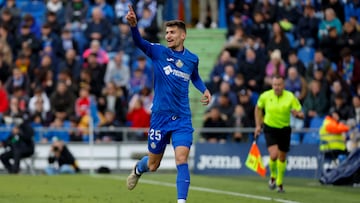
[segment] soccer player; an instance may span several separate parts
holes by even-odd
[[[141,37],[137,27],[137,20],[133,8],[129,5],[129,11],[126,18],[131,28],[132,35],[134,42],[144,53],[151,58],[153,62],[154,80],[154,96],[150,127],[148,134],[148,155],[143,157],[136,165],[127,179],[127,186],[129,190],[134,189],[141,175],[146,172],[151,171],[156,171],[160,164],[167,144],[171,141],[175,152],[175,159],[177,170],[177,178],[176,182],[178,203],[182,203],[186,202],[190,181],[190,176],[187,162],[192,141],[192,135],[193,131],[189,101],[189,82],[191,80],[195,87],[203,94],[201,100],[204,105],[207,105],[211,99],[211,95],[205,86],[198,73],[198,64],[199,60],[197,56],[184,47],[184,41],[186,37],[186,28],[184,22],[178,20],[170,21],[165,24],[166,28],[166,33],[165,38],[167,42],[167,47],[157,44],[150,43]]]
[[[301,110],[301,105],[298,99],[290,91],[284,90],[284,79],[278,75],[272,77],[272,89],[264,92],[260,95],[255,108],[255,114],[256,126],[254,134],[256,139],[260,134],[263,127],[266,143],[270,157],[269,164],[270,173],[269,188],[273,190],[277,187],[279,192],[284,192],[283,184],[283,180],[286,169],[286,155],[290,148],[290,135],[291,137],[290,118],[291,114],[296,117],[302,119],[304,118],[304,114]],[[265,116],[263,113],[264,110]]]

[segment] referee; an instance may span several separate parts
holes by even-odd
[[[270,157],[269,164],[270,173],[269,188],[273,191],[277,186],[278,192],[284,192],[283,184],[283,180],[286,169],[286,155],[289,150],[291,133],[290,120],[291,114],[295,117],[303,119],[304,115],[301,109],[301,105],[298,99],[290,91],[284,90],[284,78],[276,74],[272,79],[272,89],[266,91],[261,94],[257,102],[255,109],[256,128],[254,134],[256,139],[260,134],[263,127],[266,143]]]

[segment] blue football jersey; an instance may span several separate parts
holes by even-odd
[[[189,100],[189,84],[190,80],[202,94],[206,89],[206,88],[198,73],[198,66],[199,60],[197,56],[186,49],[182,51],[178,52],[159,44],[150,43],[147,41],[141,38],[137,28],[131,28],[135,44],[148,56],[152,59],[154,75],[154,97],[152,109],[153,112],[160,112],[181,115],[191,115]]]

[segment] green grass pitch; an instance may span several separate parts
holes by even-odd
[[[159,172],[152,174],[144,174],[137,187],[132,191],[128,191],[125,185],[126,174],[96,175],[73,175],[49,176],[37,175],[39,176],[16,175],[0,175],[0,203],[100,203],[176,203],[175,173],[163,173]],[[303,179],[286,177],[284,182],[286,193],[280,195],[275,191],[270,191],[267,187],[267,179],[259,177],[231,176],[205,176],[192,174],[191,179],[191,185],[188,200],[189,203],[237,203],[242,202],[251,203],[274,202],[294,203],[297,202],[320,203],[335,203],[360,202],[360,188],[332,186],[323,186],[313,179]]]

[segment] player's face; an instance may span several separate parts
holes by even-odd
[[[170,26],[172,27],[166,27],[166,33],[165,38],[167,42],[169,48],[179,51],[183,50],[183,43],[185,39],[186,35],[184,31],[175,26]]]
[[[284,89],[284,82],[282,78],[273,78],[272,81],[272,87],[276,95],[279,96],[281,95]]]

